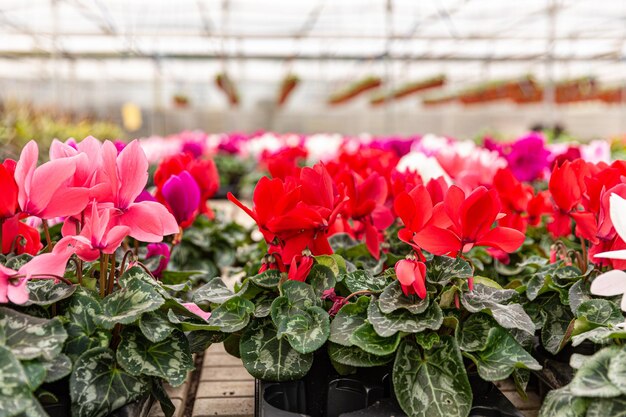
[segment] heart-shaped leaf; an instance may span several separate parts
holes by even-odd
[[[331,360],[346,366],[359,367],[372,367],[384,365],[392,361],[394,357],[393,354],[385,356],[376,355],[366,352],[360,348],[355,346],[343,346],[333,343],[328,343],[328,353]]]
[[[302,354],[293,349],[286,339],[278,339],[276,329],[269,319],[254,320],[251,325],[246,328],[240,340],[240,353],[244,366],[253,377],[269,381],[285,381],[298,379],[307,374],[313,363],[313,354]]]
[[[166,339],[177,327],[171,323],[166,314],[160,311],[156,311],[143,314],[139,321],[139,327],[144,336],[152,342],[160,342]]]
[[[304,354],[313,352],[320,348],[327,341],[330,331],[329,314],[318,306],[310,307],[300,313],[284,317],[277,329],[279,338],[286,337],[293,348],[300,353]]]
[[[383,314],[380,309],[378,302],[373,300],[370,303],[368,310],[368,321],[372,324],[375,331],[382,337],[389,337],[399,332],[414,333],[418,333],[428,329],[435,330],[439,329],[443,322],[443,315],[441,309],[438,304],[433,302],[428,305],[426,310],[420,314],[413,314],[407,310],[401,309],[392,312],[388,314]]]
[[[371,323],[364,323],[351,334],[350,341],[353,345],[360,348],[366,352],[372,354],[379,356],[388,356],[394,353],[400,342],[400,334],[398,333],[394,336],[385,337],[381,336],[375,331]],[[370,308],[374,304],[370,303]]]
[[[30,280],[27,284],[29,295],[29,299],[25,305],[35,304],[36,305],[47,306],[62,300],[68,298],[73,294],[77,287],[76,285],[68,285],[63,282],[56,283],[51,279],[47,279],[43,280]]]
[[[351,346],[352,344],[350,338],[353,332],[363,324],[364,324],[367,319],[367,312],[370,299],[371,298],[363,296],[358,298],[356,302],[347,304],[342,307],[331,322],[330,327],[330,332],[329,341],[344,346]]]
[[[576,373],[569,386],[572,394],[579,396],[590,397],[599,397],[608,398],[618,396],[622,394],[619,388],[610,381],[609,376],[609,372],[611,361],[620,351],[620,347],[616,346],[610,346],[599,351],[589,358],[580,368]]]
[[[110,338],[110,332],[99,331],[95,323],[95,317],[102,315],[102,308],[100,304],[100,300],[89,291],[82,287],[78,287],[67,305],[66,312],[67,321],[65,327],[68,334],[68,338],[65,347],[65,351],[71,358],[75,360],[83,353],[95,347],[103,347],[107,346]]]
[[[77,361],[70,377],[70,394],[72,401],[72,416],[79,417],[103,417],[126,404],[140,398],[147,393],[150,386],[148,378],[142,377],[137,377],[128,373],[117,364],[114,352],[108,348],[94,348],[84,353]]]
[[[389,282],[387,277],[383,276],[375,276],[368,270],[362,270],[362,269],[347,273],[343,277],[343,281],[350,292],[354,292],[366,290],[374,292],[382,292]]]
[[[0,417],[12,417],[18,415],[28,407],[32,399],[31,389],[29,387],[29,380],[25,372],[18,359],[14,356],[9,348],[5,346],[0,346]]]
[[[156,343],[149,340],[134,328],[125,328],[122,334],[122,340],[117,352],[117,361],[127,372],[134,376],[145,375],[150,375],[165,379],[171,386],[180,386],[185,380],[188,372],[194,368],[188,341],[184,334],[179,331],[175,331],[165,339]]]
[[[466,279],[473,276],[473,270],[470,264],[463,259],[444,256],[434,256],[433,259],[427,262],[427,272],[426,277],[428,282],[438,284],[443,286],[447,285],[450,281],[457,278]]]
[[[331,288],[334,288],[336,281],[336,277],[334,272],[328,267],[320,264],[317,264],[312,267],[310,272],[307,278],[307,282],[311,285],[315,294],[318,299],[322,297],[324,291]]]
[[[404,309],[409,311],[410,313],[417,314],[424,312],[429,304],[427,298],[423,299],[415,297],[414,299],[406,296],[403,292],[399,281],[395,280],[386,287],[380,295],[378,303],[381,312],[387,314],[395,311],[399,309]]]
[[[250,316],[254,311],[255,307],[252,302],[239,296],[236,296],[228,300],[213,311],[209,319],[208,324],[211,326],[215,326],[224,332],[231,333],[238,331],[246,327],[250,320]]]
[[[267,270],[255,276],[250,277],[250,282],[251,281],[258,286],[264,288],[270,289],[277,288],[279,284],[281,279],[281,275],[280,271],[276,270]]]
[[[548,392],[539,413],[539,417],[586,417],[588,406],[591,401],[590,399],[574,395],[570,390],[569,385],[561,388]]]
[[[472,399],[472,392],[459,349],[453,336],[442,336],[440,343],[431,350],[423,351],[414,344],[406,341],[401,344],[396,355],[393,371],[393,383],[396,396],[401,407],[408,415],[416,417],[466,417],[471,409]]]
[[[576,311],[576,317],[580,319],[583,318],[594,325],[609,326],[614,326],[623,322],[624,322],[624,318],[618,306],[614,303],[608,300],[602,299],[592,299],[594,300],[583,301]]]

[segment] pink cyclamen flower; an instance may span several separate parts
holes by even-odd
[[[29,298],[27,283],[31,278],[36,276],[37,278],[46,277],[53,279],[64,274],[68,260],[72,255],[76,248],[72,238],[65,238],[59,241],[51,253],[46,253],[38,255],[25,264],[17,271],[15,271],[0,264],[0,303],[6,303],[10,301],[15,304],[24,304]]]
[[[127,226],[130,228],[129,236],[144,242],[158,242],[162,240],[163,236],[177,233],[179,229],[175,219],[163,205],[157,202],[148,201],[134,202],[144,189],[148,178],[148,162],[139,142],[135,140],[127,145],[118,155],[117,150],[111,141],[107,141],[103,144],[100,156],[100,166],[98,174],[98,181],[108,184],[108,189],[105,196],[101,201],[111,202],[117,211],[114,216],[116,224]]]
[[[419,298],[423,299],[427,297],[426,284],[426,266],[423,262],[405,259],[406,260],[401,260],[396,263],[395,268],[396,275],[403,291],[405,295],[417,294]]]
[[[171,253],[169,246],[165,243],[151,243],[147,245],[146,260],[155,257],[160,257],[159,263],[155,269],[151,270],[152,274],[157,278],[161,276],[162,272],[166,269],[169,262]]]
[[[182,305],[188,310],[194,314],[202,318],[202,319],[206,321],[210,318],[211,314],[210,312],[206,312],[204,311],[198,306],[194,303],[183,303]]]
[[[23,148],[15,170],[15,179],[19,189],[18,200],[23,212],[45,219],[68,216],[80,213],[87,205],[89,201],[89,189],[82,187],[75,187],[71,182],[76,171],[77,164],[88,157],[84,153],[71,157],[52,160],[37,167],[38,155],[38,147],[36,141],[31,141]]]
[[[161,192],[167,204],[179,225],[188,225],[192,223],[198,211],[200,200],[200,189],[197,183],[188,171],[183,171],[176,175],[172,175],[163,185]]]

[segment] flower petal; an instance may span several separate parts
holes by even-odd
[[[613,296],[626,293],[626,272],[618,270],[614,270],[601,274],[592,281],[590,289],[592,294],[602,296]]]
[[[626,200],[617,194],[613,193],[610,197],[610,217],[614,227],[621,239],[626,242]]]

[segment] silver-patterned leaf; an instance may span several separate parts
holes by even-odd
[[[429,305],[428,298],[421,299],[416,296],[408,297],[403,293],[402,288],[399,281],[395,280],[386,287],[380,295],[378,303],[380,310],[385,314],[393,312],[399,309],[404,309],[414,314],[418,314],[424,312]]]
[[[477,366],[479,376],[488,381],[497,381],[509,377],[514,370],[518,368],[540,370],[541,366],[514,338],[509,332],[496,324],[491,317],[484,314],[474,314],[463,324],[460,348],[465,351],[465,355],[474,361]]]
[[[78,287],[69,301],[66,311],[66,315],[67,319],[65,327],[68,334],[68,338],[65,347],[65,352],[74,360],[86,351],[96,347],[103,347],[107,346],[110,338],[110,332],[103,332],[98,330],[94,320],[96,316],[102,315],[102,309],[99,299],[83,287]]]
[[[277,332],[278,338],[286,337],[292,347],[300,353],[305,354],[313,352],[322,347],[328,338],[330,331],[330,325],[328,313],[319,307],[309,307],[300,313],[284,317],[278,327]]]
[[[367,312],[370,299],[371,298],[363,296],[358,298],[356,302],[347,304],[342,307],[331,322],[330,327],[330,332],[329,341],[344,346],[351,346],[350,338],[353,332],[367,320]]]
[[[434,256],[433,259],[427,262],[427,272],[426,277],[427,281],[433,283],[445,286],[453,279],[459,278],[466,279],[473,276],[473,270],[470,264],[466,261],[462,259],[445,256]]]
[[[569,386],[565,386],[565,387],[550,391],[545,398],[539,413],[539,417],[585,417],[590,401],[590,399],[574,395],[570,390]]]
[[[315,294],[318,299],[322,297],[324,291],[334,287],[336,283],[336,278],[335,274],[332,269],[326,266],[319,264],[314,264],[306,280],[312,287]]]
[[[167,338],[177,327],[170,322],[166,314],[160,311],[154,311],[142,315],[139,321],[139,327],[144,336],[152,342],[160,342]]]
[[[339,275],[346,272],[346,262],[341,256],[336,254],[330,255],[320,255],[315,257],[316,263],[327,267],[331,269],[335,276]]]
[[[518,329],[523,330],[530,334],[534,334],[535,330],[535,326],[532,320],[521,305],[516,303],[506,304],[500,304],[509,300],[516,294],[516,290],[501,290],[480,284],[476,284],[473,291],[465,292],[460,299],[464,307],[469,311],[474,313],[486,310],[490,311],[492,315],[501,326],[510,329]]]
[[[307,374],[313,363],[313,354],[302,354],[293,349],[286,339],[278,339],[276,329],[270,320],[262,319],[253,322],[244,332],[240,341],[240,353],[244,366],[253,377],[269,381],[285,381],[298,379]]]
[[[258,286],[264,288],[272,289],[278,287],[281,279],[281,275],[280,271],[276,270],[267,270],[255,276],[250,277],[250,282],[251,281]]]
[[[378,302],[373,300],[370,303],[368,310],[368,321],[372,324],[375,331],[382,337],[389,337],[399,332],[412,333],[418,333],[428,329],[433,330],[438,330],[441,326],[443,322],[443,316],[442,311],[438,304],[434,302],[430,303],[425,311],[419,314],[415,314],[403,309],[394,311],[388,314],[383,314],[379,307]]]
[[[624,394],[626,393],[626,349],[622,348],[610,361],[608,373],[608,377],[611,382]]]
[[[29,406],[32,396],[28,378],[18,359],[14,356],[9,348],[4,346],[0,346],[0,417],[12,417],[18,415]]]
[[[583,301],[576,311],[576,317],[580,319],[583,318],[592,324],[606,326],[614,326],[623,322],[624,318],[618,306],[614,303],[605,299],[592,299],[594,300]]]
[[[73,294],[77,287],[76,285],[67,285],[66,283],[62,282],[55,283],[53,279],[47,279],[43,280],[30,280],[27,284],[29,295],[29,299],[24,305],[31,305],[33,304],[45,306],[49,305],[70,297]]]
[[[331,360],[345,366],[360,367],[374,367],[386,364],[392,361],[395,355],[380,356],[369,353],[355,346],[344,346],[333,343],[328,343],[328,353]]]
[[[281,285],[280,289],[281,295],[287,298],[290,304],[302,308],[316,305],[320,301],[312,286],[303,282],[292,280],[288,280]]]
[[[371,324],[367,322],[363,324],[353,332],[350,338],[350,342],[355,346],[363,350],[368,353],[379,356],[388,356],[394,353],[400,342],[400,333],[396,333],[395,336],[383,337],[376,332]],[[371,303],[370,307],[375,303]]]
[[[406,341],[401,344],[396,355],[393,371],[393,382],[395,394],[402,409],[409,415],[413,417],[466,417],[471,409],[472,399],[472,392],[460,352],[453,336],[442,336],[440,343],[431,350],[423,351],[415,345]]]
[[[72,362],[68,356],[62,353],[63,354],[58,355],[54,360],[50,361],[43,362],[46,372],[45,382],[50,383],[61,379],[70,374],[72,370]]]
[[[111,329],[117,324],[130,324],[135,322],[144,313],[156,310],[166,302],[159,291],[168,292],[154,281],[139,267],[133,267],[125,271],[119,280],[120,289],[104,298],[102,301],[103,314],[96,316],[95,319],[96,324],[106,329]]]
[[[207,302],[220,304],[235,296],[235,292],[228,288],[221,277],[215,277],[207,283],[194,291],[193,297],[192,299],[194,303],[198,303]]]
[[[185,380],[188,372],[194,368],[188,341],[182,332],[176,331],[162,341],[155,343],[146,338],[138,331],[132,328],[125,328],[122,333],[122,340],[117,352],[117,361],[128,373],[135,376],[144,375],[150,375],[165,379],[171,386],[180,386]]]
[[[33,256],[29,254],[24,253],[19,255],[13,256],[7,259],[5,266],[16,271],[20,269],[20,268],[31,260],[32,260]]]
[[[239,296],[237,296],[228,300],[213,311],[208,321],[208,326],[215,326],[224,332],[231,333],[238,331],[246,327],[249,323],[251,314],[254,312],[255,307],[252,302]]]
[[[67,334],[59,318],[48,319],[38,318],[17,312],[8,308],[0,307],[0,326],[3,330],[6,345],[19,360],[26,360],[38,358],[42,358],[46,360],[51,360],[58,356],[63,348],[63,344],[67,338]]]
[[[375,276],[368,270],[357,270],[352,272],[348,273],[343,276],[343,281],[349,291],[353,293],[358,291],[369,290],[373,292],[382,292],[389,282],[388,277],[382,276]]]
[[[22,367],[27,377],[30,389],[34,392],[44,381],[46,377],[46,369],[41,361],[37,359],[33,359],[35,360],[21,361]]]
[[[572,337],[572,346],[576,347],[586,340],[590,340],[592,342],[596,344],[601,344],[606,343],[613,338],[622,339],[626,338],[626,330],[620,329],[612,329],[605,327],[597,327],[597,328],[587,331]]]
[[[541,340],[543,345],[548,352],[555,354],[561,350],[567,341],[567,331],[574,317],[567,305],[562,305],[554,295],[552,298],[555,302],[552,304],[546,304],[546,308],[541,311],[541,314],[544,318],[544,324],[541,330]]]
[[[575,314],[578,308],[584,301],[591,300],[592,298],[589,288],[589,283],[584,280],[577,281],[569,288],[568,293],[569,303],[572,313]]]
[[[72,401],[72,417],[103,417],[126,404],[139,398],[146,394],[150,386],[148,378],[132,376],[119,366],[116,361],[114,352],[108,348],[94,348],[84,353],[77,361],[70,377],[70,394]]]
[[[620,389],[611,382],[608,375],[611,359],[620,352],[620,348],[616,346],[611,346],[601,350],[593,355],[588,361],[584,363],[576,373],[569,386],[572,394],[579,396],[611,398],[621,395]]]
[[[271,311],[271,307],[273,300],[271,299],[264,299],[266,300],[257,301],[255,305],[254,316],[258,318],[268,317]]]
[[[586,417],[622,417],[626,416],[626,397],[622,396],[614,398],[596,399],[591,402],[587,410]]]

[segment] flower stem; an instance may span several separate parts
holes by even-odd
[[[46,219],[42,219],[42,224],[46,240],[47,245],[45,249],[46,252],[50,252],[52,249],[52,245],[50,233],[47,221]]]
[[[580,265],[582,274],[586,273],[588,265],[588,259],[586,243],[585,239],[581,238],[582,254],[583,262],[581,266]]]
[[[106,286],[107,271],[108,267],[109,255],[107,254],[101,254],[100,267],[99,281],[100,283],[100,295],[102,298],[105,296]]]
[[[107,295],[112,293],[113,291],[115,280],[115,273],[116,261],[115,254],[112,254],[111,259],[110,268],[108,276],[108,284]]]

